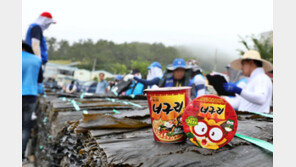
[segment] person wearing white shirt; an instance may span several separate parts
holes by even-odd
[[[239,87],[233,83],[224,83],[224,87],[227,92],[235,93],[241,96],[238,106],[238,110],[241,111],[257,112],[264,113],[269,113],[272,95],[272,84],[271,79],[264,73],[272,70],[272,64],[269,62],[261,58],[260,54],[254,50],[249,50],[244,54],[242,58],[235,60],[230,64],[233,69],[242,70],[244,76],[249,77],[247,85],[243,89]]]

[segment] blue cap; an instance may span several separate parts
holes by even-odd
[[[158,62],[154,62],[147,68],[150,69],[153,67],[155,67],[162,68],[161,64]]]
[[[174,70],[178,68],[181,68],[186,69],[186,63],[183,59],[179,58],[177,58],[172,62],[174,63],[168,66],[167,67],[168,70]]]
[[[115,78],[115,82],[116,80],[120,80],[124,77],[121,75],[117,75]]]

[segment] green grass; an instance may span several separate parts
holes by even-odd
[[[72,61],[68,60],[49,60],[49,63],[53,63],[57,64],[64,65],[68,64],[73,63]],[[79,61],[79,63],[80,63],[80,62]]]

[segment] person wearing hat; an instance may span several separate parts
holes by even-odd
[[[41,59],[43,65],[46,64],[46,63],[48,59],[47,47],[45,39],[43,35],[44,30],[46,30],[51,24],[55,24],[56,22],[52,19],[52,15],[48,12],[43,12],[36,20],[33,24],[30,25],[27,31],[25,42],[28,44],[32,47],[32,49],[35,55]]]
[[[229,82],[224,84],[224,87],[227,92],[235,93],[241,96],[238,108],[239,111],[259,112],[264,113],[269,113],[272,96],[272,84],[271,80],[265,73],[272,70],[272,64],[269,62],[261,58],[260,53],[254,50],[248,50],[243,56],[243,57],[233,61],[230,65],[233,68],[237,70],[242,70],[244,76],[249,77],[246,87],[242,89],[233,83]]]
[[[36,56],[33,53],[33,51],[31,47],[23,41],[22,44],[22,155],[23,161],[25,158],[25,150],[31,133],[31,121],[32,113],[35,111],[38,94],[38,83],[42,83],[43,80],[41,64],[41,60]]]
[[[192,92],[193,90],[195,95],[194,98],[204,95],[205,94],[206,94],[205,78],[202,74],[202,70],[199,66],[197,61],[195,60],[189,60],[188,62],[187,60],[187,65],[192,71],[192,77],[189,82],[189,86],[192,86]]]
[[[162,80],[164,81],[160,81],[159,86],[162,87],[175,87],[188,86],[190,77],[185,77],[186,68],[187,69],[188,69],[184,60],[180,58],[175,58],[177,59],[174,59],[173,63],[167,66],[167,73],[163,76]]]
[[[115,80],[117,83],[124,78],[123,77],[122,75],[117,75],[115,78]]]
[[[159,83],[159,87],[178,87],[189,86],[193,87],[196,85],[189,82],[193,79],[192,73],[193,74],[190,66],[187,66],[184,60],[180,58],[175,58],[177,59],[174,59],[173,63],[167,66],[166,70],[162,78]],[[191,98],[195,98],[196,97],[196,93],[193,88],[191,92]]]
[[[112,90],[112,88],[118,84],[123,78],[123,76],[121,75],[117,75],[114,80],[115,81],[109,81],[109,85],[108,88],[110,90]]]
[[[126,75],[123,80],[126,81],[130,80],[131,81],[132,81],[131,85],[129,87],[131,88],[126,91],[125,95],[129,96],[138,95],[142,95],[143,93],[144,88],[144,84],[141,83],[132,79],[135,77],[136,77],[140,79],[142,78],[142,76],[139,69],[133,69],[131,73],[131,74]]]
[[[123,78],[123,76],[121,75],[117,75],[114,80],[114,85],[110,87],[116,86]]]
[[[147,80],[139,78],[136,76],[135,75],[133,79],[140,83],[141,83],[145,85],[149,87],[147,88],[153,88],[151,87],[156,86],[160,83],[159,82],[163,75],[162,71],[162,67],[160,63],[158,62],[154,62],[148,67],[148,71]]]

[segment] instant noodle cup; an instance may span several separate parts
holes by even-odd
[[[182,115],[184,111],[186,106],[190,103],[190,93],[191,87],[171,87],[169,88],[146,89],[145,92],[147,92],[147,97],[150,113],[152,128],[155,141],[159,142],[170,143],[176,143],[184,141],[186,137],[182,125]]]
[[[237,116],[232,106],[225,100],[217,96],[213,95],[205,95],[192,100],[188,105],[185,110],[182,117],[183,123],[183,127],[184,131],[191,142],[200,147],[204,148],[213,149],[217,149],[225,145],[232,140],[236,132],[238,124],[237,120]]]

